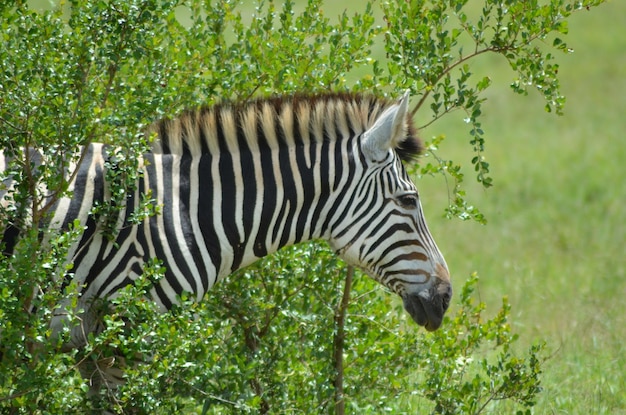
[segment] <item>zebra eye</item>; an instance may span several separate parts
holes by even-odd
[[[416,194],[404,194],[397,197],[398,202],[402,207],[411,209],[412,208],[416,208],[418,204],[418,199]]]

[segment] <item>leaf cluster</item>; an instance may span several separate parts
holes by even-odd
[[[413,114],[429,109],[431,116],[421,127],[427,127],[452,111],[461,111],[469,128],[469,141],[473,154],[471,158],[477,181],[487,188],[493,184],[488,163],[485,157],[485,134],[480,121],[485,90],[492,84],[488,74],[475,74],[470,63],[485,54],[497,54],[506,60],[516,76],[510,85],[514,92],[525,95],[532,87],[542,94],[546,101],[545,110],[562,114],[566,99],[560,92],[558,77],[559,66],[552,51],[572,52],[563,39],[568,31],[566,18],[576,11],[599,5],[602,1],[595,0],[571,2],[561,0],[541,1],[485,1],[481,9],[472,8],[468,0],[433,1],[414,0],[399,2],[382,2],[386,25],[385,46],[387,61],[387,72],[379,71],[380,83],[410,90],[418,101],[413,110]],[[464,178],[459,163],[433,155],[444,137],[437,137],[430,143],[429,150],[435,160],[421,169],[421,174],[434,174],[443,173],[451,177],[453,184],[447,216],[472,219],[484,223],[485,219],[475,207],[467,203],[462,185]]]
[[[513,345],[519,336],[512,334],[508,321],[510,306],[505,296],[502,300],[502,305],[496,316],[485,320],[484,313],[486,306],[483,302],[475,303],[473,294],[479,278],[474,272],[463,286],[460,298],[460,307],[447,323],[447,330],[436,333],[422,345],[430,352],[423,362],[425,388],[422,395],[434,403],[434,412],[440,414],[456,414],[461,413],[476,414],[493,408],[498,401],[508,401],[518,408],[529,408],[534,405],[537,394],[541,391],[540,380],[543,348],[543,344],[532,345],[525,356],[516,355]],[[519,409],[517,413],[530,413],[530,408],[525,411]]]

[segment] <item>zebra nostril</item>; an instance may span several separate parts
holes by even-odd
[[[450,304],[452,296],[452,291],[451,286],[448,285],[447,289],[442,293],[440,295],[441,300],[443,309],[444,311],[447,310]]]
[[[451,298],[451,295],[448,293],[444,293],[442,296],[442,306],[444,310],[447,310],[449,306]]]

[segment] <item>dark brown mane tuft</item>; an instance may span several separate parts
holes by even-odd
[[[421,140],[417,134],[417,129],[412,119],[409,114],[407,117],[407,132],[406,139],[400,143],[396,148],[396,151],[401,159],[405,162],[411,162],[415,160],[424,150],[423,144]]]

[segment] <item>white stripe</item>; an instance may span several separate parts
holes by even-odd
[[[232,111],[222,111],[220,115],[223,134],[228,148],[228,152],[232,159],[232,163],[235,186],[235,209],[234,216],[238,234],[237,243],[245,239],[243,219],[244,189],[245,185],[243,181],[240,155],[241,151],[238,144],[236,126]],[[225,174],[230,174],[230,172],[221,172]],[[226,212],[230,215],[233,212]]]
[[[181,215],[186,215],[187,211],[182,209],[180,205],[180,172],[180,167],[181,157],[177,155],[171,155],[172,161],[172,187],[171,191],[172,195],[172,208],[173,228],[175,233],[175,237],[173,241],[167,237],[166,232],[162,232],[168,247],[175,244],[183,255],[185,263],[191,272],[191,275],[185,275],[180,271],[176,274],[184,290],[188,292],[193,292],[192,287],[185,277],[189,277],[194,279],[197,292],[202,292],[202,282],[200,279],[200,272],[186,243],[186,239],[183,232],[183,227],[181,219]],[[199,300],[202,298],[202,294],[197,299]],[[167,252],[171,253],[169,248]],[[174,261],[172,256],[172,263]]]
[[[274,126],[274,112],[266,102],[262,107],[261,118],[261,123],[264,136],[271,150],[272,168],[276,183],[276,195],[275,207],[266,238],[266,246],[270,252],[276,251],[279,247],[280,239],[284,229],[285,223],[278,224],[279,226],[276,240],[272,240],[273,229],[277,225],[278,215],[284,199],[284,186],[281,173],[281,167],[279,164],[279,147],[278,140]]]
[[[293,176],[296,193],[296,206],[290,207],[294,212],[294,214],[289,235],[289,244],[294,243],[296,240],[298,221],[299,214],[303,207],[304,199],[304,193],[302,179],[300,172],[299,166],[297,165],[296,154],[297,149],[295,143],[295,138],[293,134],[294,121],[292,108],[288,106],[285,106],[280,117],[280,123],[288,146],[282,150],[284,151],[288,151],[290,172]],[[283,168],[287,168],[287,166],[283,166]]]

